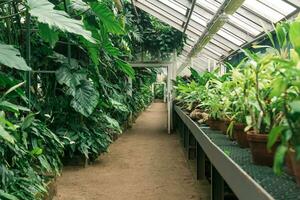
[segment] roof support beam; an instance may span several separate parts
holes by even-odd
[[[173,18],[166,14],[168,13],[160,13],[152,8],[149,7],[143,3],[140,2],[136,0],[132,0],[135,2],[135,6],[139,8],[152,15],[163,22],[168,24],[176,29],[180,31],[183,31],[183,27],[182,29],[181,24],[179,24],[171,19]]]
[[[235,13],[238,8],[244,3],[244,0],[225,0],[209,23],[208,24],[206,29],[202,35],[200,37],[188,55],[188,57],[184,63],[180,66],[177,72],[178,73],[180,73],[190,62],[190,58],[198,55],[198,54],[210,40],[222,27],[228,20],[228,15]]]
[[[195,6],[196,0],[192,0],[191,6],[192,7],[188,8],[188,14],[187,19],[184,25],[184,29],[183,32],[185,33],[186,30],[189,24],[189,22],[193,13],[194,8]]]

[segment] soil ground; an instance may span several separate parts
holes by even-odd
[[[111,145],[108,153],[99,157],[97,162],[85,168],[79,167],[65,167],[62,176],[57,179],[58,191],[56,200],[200,200],[209,199],[209,191],[207,187],[196,181],[191,171],[178,138],[175,134],[171,135],[167,134],[167,113],[165,103],[153,103],[148,109],[141,114],[132,128],[127,131],[116,141]]]

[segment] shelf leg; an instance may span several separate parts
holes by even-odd
[[[196,162],[197,176],[197,180],[203,180],[205,177],[205,154],[202,148],[198,142],[196,144]]]
[[[224,181],[222,177],[213,165],[211,165],[211,188],[212,196],[211,194],[212,200],[224,200]]]
[[[187,156],[188,160],[194,160],[196,156],[196,138],[195,140],[193,133],[192,135],[191,131],[188,131],[188,147]]]

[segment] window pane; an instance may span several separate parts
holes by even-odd
[[[171,8],[179,12],[184,15],[186,14],[187,8],[183,6],[172,0],[158,0],[161,2],[167,5]]]
[[[245,0],[244,4],[242,5],[252,10],[258,14],[259,15],[263,16],[265,18],[270,20],[275,23],[282,19],[285,16],[283,15],[269,7],[256,0]]]
[[[245,41],[242,40],[236,37],[235,36],[224,29],[223,28],[221,29],[216,33],[227,39],[233,43],[239,46],[241,46]]]

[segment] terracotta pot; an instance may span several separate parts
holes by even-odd
[[[233,134],[235,137],[239,146],[242,148],[247,148],[249,147],[249,143],[247,138],[247,134],[244,130],[246,126],[244,124],[240,123],[235,123],[233,129]]]
[[[295,176],[297,184],[300,186],[300,160],[296,160],[296,153],[294,149],[290,148],[289,151],[289,155],[291,160],[293,172]]]
[[[221,130],[221,129],[223,122],[224,121],[220,120],[210,119],[210,125],[209,125],[212,130]]]
[[[277,146],[278,148],[279,142],[279,141],[273,145],[272,149],[269,151],[267,148],[268,135],[266,134],[258,134],[253,131],[249,131],[248,133],[247,131],[247,137],[250,147],[252,155],[252,159],[254,164],[259,165],[270,166],[270,168],[273,164],[274,156]]]
[[[223,120],[223,122],[221,126],[221,129],[222,133],[226,135],[227,134],[227,130],[229,125],[231,122],[230,120],[226,119],[227,120]]]
[[[290,151],[289,150],[285,158],[285,163],[286,167],[285,169],[286,173],[292,176],[296,176],[294,174],[292,163],[291,157],[293,156],[290,155]]]

